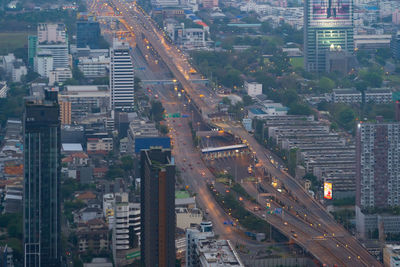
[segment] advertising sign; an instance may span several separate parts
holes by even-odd
[[[344,26],[352,24],[352,0],[310,0],[310,22],[312,26]]]
[[[327,199],[332,199],[332,183],[326,182],[324,184],[324,198]]]

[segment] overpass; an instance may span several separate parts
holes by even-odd
[[[256,140],[241,128],[235,127],[231,128],[232,133],[243,138],[248,140],[249,148],[256,153],[258,158],[262,164],[290,190],[295,194],[299,195],[298,199],[306,208],[306,213],[302,214],[305,218],[308,215],[313,215],[318,218],[319,223],[321,226],[316,230],[303,218],[296,216],[291,217],[290,227],[297,229],[299,238],[296,238],[296,242],[301,245],[323,263],[331,266],[338,263],[342,266],[381,266],[381,264],[369,254],[361,244],[344,229],[339,225],[333,219],[320,204],[311,198],[294,178],[281,172],[271,165],[265,155],[265,148],[258,144]],[[213,113],[214,107],[209,101],[212,97],[207,98],[207,102],[189,80],[188,70],[190,66],[186,61],[180,50],[173,46],[168,44],[161,31],[157,29],[155,24],[148,15],[135,6],[133,9],[128,12],[128,7],[118,0],[112,0],[122,10],[127,10],[123,15],[125,19],[131,26],[131,28],[134,32],[143,34],[157,52],[166,65],[181,84],[185,91],[190,102],[192,102],[203,118],[208,121],[208,114]],[[319,244],[312,242],[312,236],[316,233],[320,234],[329,232],[343,236],[340,240],[336,238],[329,239]],[[292,236],[289,228],[272,216],[267,216],[266,220],[287,236]]]
[[[205,158],[206,159],[211,159],[225,157],[237,156],[244,152],[248,152],[248,148],[246,144],[240,144],[236,145],[224,146],[219,147],[215,147],[205,148],[201,150],[202,154]]]

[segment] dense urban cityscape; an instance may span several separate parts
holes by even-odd
[[[191,0],[0,0],[0,266],[53,267],[171,266],[206,267],[319,266],[400,267],[400,0]]]

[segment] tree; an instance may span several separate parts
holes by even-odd
[[[342,127],[349,131],[349,130],[353,129],[355,119],[355,115],[354,111],[351,108],[347,107],[343,107],[338,113],[337,119],[340,125],[342,125]]]
[[[327,77],[323,77],[319,80],[318,85],[319,89],[320,88],[322,92],[328,92],[332,90],[335,86],[335,85],[334,81]]]
[[[303,103],[294,103],[288,107],[290,108],[288,114],[293,115],[310,115],[313,113],[310,107],[307,105]]]
[[[121,157],[122,166],[121,164],[121,166],[123,170],[128,171],[133,170],[134,166],[134,162],[132,157],[130,156],[125,156]]]
[[[246,94],[247,95],[244,95],[242,99],[243,103],[244,106],[248,106],[253,104],[253,100],[250,96]]]
[[[159,121],[163,120],[164,107],[163,107],[161,102],[157,101],[152,101],[151,103],[150,116],[152,120],[156,122],[161,122]]]
[[[159,129],[160,133],[164,135],[168,134],[169,131],[167,126],[162,124],[160,124]]]

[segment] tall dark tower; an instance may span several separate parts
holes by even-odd
[[[326,70],[326,62],[327,54],[332,51],[340,51],[344,53],[353,53],[354,49],[353,28],[353,0],[305,0],[304,13],[304,34],[305,70],[313,72],[322,72]]]
[[[57,100],[57,92],[51,91],[46,91],[45,100],[27,101],[25,105],[24,124],[24,258],[26,267],[35,267],[60,266],[61,262],[60,233],[60,202],[59,193],[61,165],[60,156],[60,147],[61,143],[60,132],[59,107]]]
[[[176,225],[175,218],[175,166],[171,159],[171,151],[159,149],[141,150],[141,257],[143,266],[150,267],[166,267],[175,266],[175,260],[176,256],[175,247],[175,229]]]

